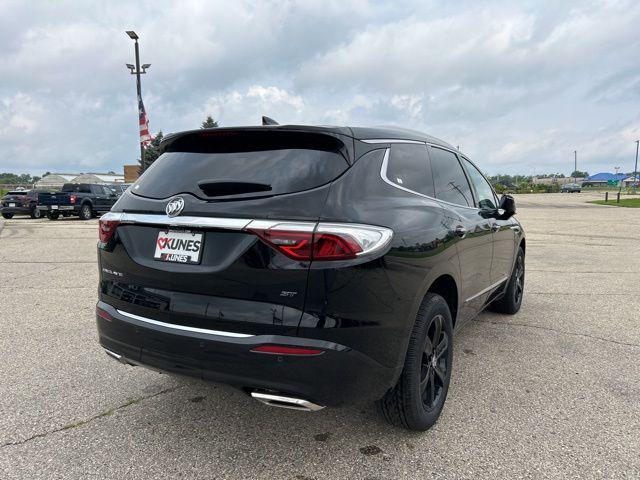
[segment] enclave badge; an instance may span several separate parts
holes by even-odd
[[[176,197],[168,202],[165,209],[167,216],[172,217],[179,215],[182,211],[184,207],[184,199],[181,197]]]

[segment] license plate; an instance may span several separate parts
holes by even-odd
[[[202,249],[203,239],[203,234],[189,231],[182,231],[168,230],[159,232],[156,242],[154,259],[161,261],[188,264],[199,264]]]
[[[14,207],[17,205],[14,203],[9,203],[9,207]]]
[[[53,210],[58,210],[59,207],[56,205],[52,205],[51,208]]]

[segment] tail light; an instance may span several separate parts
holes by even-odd
[[[77,196],[75,195],[71,195],[69,196],[70,202],[70,203],[75,204],[77,199]]]
[[[249,224],[247,229],[255,234],[265,242],[290,258],[301,261],[329,261],[352,260],[362,256],[369,256],[384,249],[389,243],[393,234],[392,230],[382,227],[351,224],[335,224],[321,223],[317,224],[309,223],[281,223],[265,221],[254,221]]]
[[[108,243],[113,236],[120,222],[116,220],[110,220],[103,217],[99,222],[99,241],[104,244]]]

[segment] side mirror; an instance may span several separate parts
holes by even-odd
[[[510,218],[516,214],[516,207],[514,198],[510,195],[505,194],[501,197],[498,209],[498,218],[502,220],[506,220]]]

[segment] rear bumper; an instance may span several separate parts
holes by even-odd
[[[75,213],[79,212],[79,205],[58,205],[56,209],[53,209],[51,205],[38,205],[37,209],[44,211],[50,211],[71,212]]]
[[[304,399],[323,406],[334,406],[370,402],[380,398],[391,387],[397,372],[381,365],[369,357],[348,347],[327,341],[279,335],[248,335],[199,329],[188,329],[129,314],[100,301],[98,307],[110,314],[112,320],[96,317],[100,344],[113,356],[123,362],[163,371],[187,375],[219,383],[228,384],[246,391],[269,391]],[[269,344],[322,349],[323,354],[310,356],[277,355],[251,352],[252,347]]]
[[[30,206],[18,206],[14,207],[2,206],[4,207],[0,207],[0,213],[24,214],[29,214],[32,210]]]

